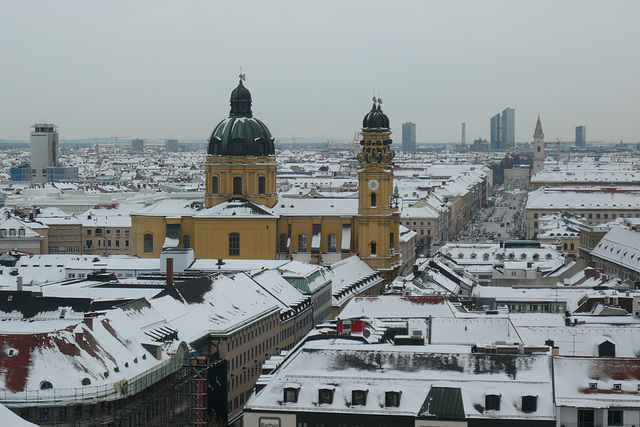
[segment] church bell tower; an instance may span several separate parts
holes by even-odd
[[[543,134],[540,116],[538,116],[537,122],[534,134],[534,141],[533,168],[532,172],[531,177],[535,176],[536,174],[544,169],[545,153],[544,132]]]
[[[360,143],[361,149],[357,156],[359,163],[358,175],[359,187],[358,193],[359,197],[358,214],[356,220],[356,237],[359,256],[370,266],[381,273],[386,280],[391,281],[397,274],[397,270],[400,264],[399,243],[399,222],[398,197],[394,195],[393,182],[393,160],[395,153],[390,146],[392,142],[388,117],[381,110],[381,100],[374,97],[371,111],[364,117]]]

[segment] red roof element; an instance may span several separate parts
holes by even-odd
[[[604,380],[609,379],[621,381],[628,380],[635,380],[640,382],[640,359],[632,358],[600,358],[592,361],[589,371],[589,378],[595,380]]]
[[[6,376],[6,385],[9,390],[15,392],[24,391],[26,386],[30,366],[32,362],[31,358],[34,351],[40,349],[55,349],[68,356],[77,356],[81,353],[79,349],[75,344],[70,341],[71,333],[75,326],[70,326],[63,330],[50,333],[22,334],[0,334],[0,348],[11,349],[17,350],[16,355],[12,356],[3,355],[0,358],[0,372]]]
[[[415,304],[443,304],[445,301],[445,297],[437,295],[429,295],[425,296],[406,296],[401,299],[411,302]]]

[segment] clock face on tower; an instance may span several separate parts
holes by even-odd
[[[368,185],[369,189],[373,190],[373,191],[377,190],[379,186],[379,182],[377,180],[373,179],[368,182]]]

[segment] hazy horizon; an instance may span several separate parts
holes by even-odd
[[[245,84],[253,96],[253,112],[281,142],[293,138],[350,140],[359,129],[374,94],[383,98],[383,109],[390,118],[394,141],[401,141],[401,123],[416,122],[418,142],[437,143],[461,141],[461,122],[467,122],[467,144],[479,137],[489,139],[489,118],[508,107],[516,109],[516,141],[531,141],[537,115],[541,115],[546,140],[573,140],[575,126],[587,125],[587,141],[639,142],[640,86],[638,82],[640,34],[636,21],[640,13],[640,2],[554,1],[529,2],[491,1],[468,3],[408,1],[397,4],[379,1],[305,3],[292,1],[186,2],[156,1],[92,3],[77,1],[61,2],[29,1],[4,3],[0,9],[1,58],[0,85],[3,101],[0,108],[0,139],[27,140],[32,123],[49,121],[58,125],[61,139],[68,140],[118,136],[187,139],[207,139],[216,124],[229,114],[229,95],[237,84],[240,67],[247,78]]]

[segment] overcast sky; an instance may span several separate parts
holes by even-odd
[[[210,1],[21,1],[0,0],[0,139],[28,139],[30,124],[43,121],[57,123],[61,139],[122,136],[149,138],[207,139],[217,122],[229,115],[229,94],[237,84],[240,66],[247,77],[245,85],[252,92],[254,116],[264,121],[278,140],[285,141],[292,137],[351,140],[371,106],[371,97],[379,93],[398,143],[401,138],[401,122],[416,122],[419,142],[459,142],[461,123],[467,122],[467,143],[478,137],[489,138],[489,118],[509,106],[516,109],[516,140],[530,142],[539,112],[547,140],[573,140],[575,125],[587,125],[587,140],[640,142],[640,1],[486,1]]]

